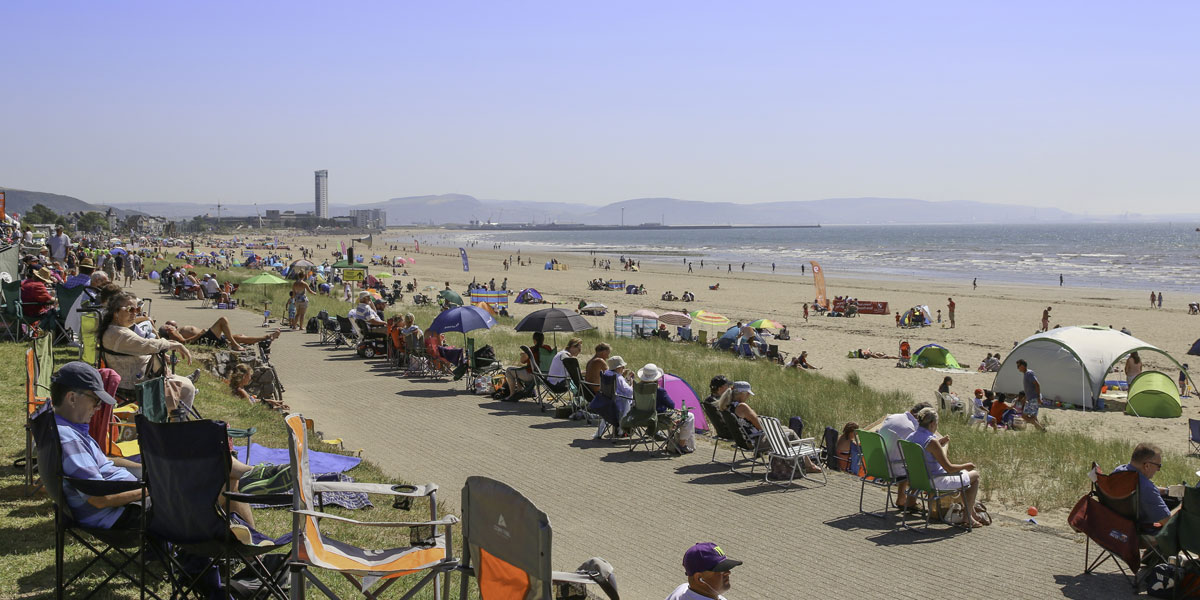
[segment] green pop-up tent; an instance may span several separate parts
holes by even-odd
[[[1173,379],[1168,375],[1158,371],[1143,371],[1130,382],[1125,413],[1144,417],[1167,418],[1176,418],[1181,416],[1182,410],[1178,387]]]
[[[920,348],[912,354],[911,363],[915,365],[919,364],[925,367],[938,367],[958,369],[962,367],[953,356],[948,349],[936,344],[930,344]]]

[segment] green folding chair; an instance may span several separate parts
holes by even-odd
[[[904,481],[906,477],[893,475],[884,439],[878,433],[859,429],[857,433],[865,474],[860,477],[861,483],[860,493],[859,512],[886,519],[891,502],[892,494],[891,490],[892,486]],[[868,484],[886,488],[885,509],[882,514],[865,511],[863,507],[865,488]]]
[[[1194,597],[1200,590],[1200,533],[1200,487],[1186,487],[1180,510],[1169,519],[1155,538],[1158,551],[1164,556],[1180,555],[1180,568],[1176,570],[1175,593],[1176,598]],[[1188,579],[1190,575],[1192,584],[1184,586]]]
[[[908,494],[921,500],[924,505],[926,516],[925,531],[929,527],[932,517],[932,506],[941,498],[960,494],[963,489],[969,486],[969,482],[964,482],[962,488],[951,490],[937,490],[925,462],[925,450],[916,443],[905,440],[897,440],[902,452],[907,472],[908,482]],[[902,519],[902,526],[907,529],[915,529],[907,526],[906,511],[901,511]],[[963,527],[970,531],[964,523]]]
[[[25,329],[33,330],[36,322],[25,317],[20,299],[21,280],[12,282],[2,284],[1,288],[5,301],[3,315],[4,332],[8,338],[14,341],[19,341],[25,338]]]

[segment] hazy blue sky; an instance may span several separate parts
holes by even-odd
[[[886,196],[1046,205],[1091,213],[1195,211],[1200,193],[1200,59],[1200,2],[611,2],[79,2],[8,2],[1,4],[0,185],[69,194],[94,202],[183,201],[265,202],[311,201],[314,169],[329,169],[332,203],[372,202],[398,196],[459,192],[491,198],[599,203],[646,196],[745,202],[849,196]]]

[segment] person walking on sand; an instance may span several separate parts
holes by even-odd
[[[773,261],[772,266],[772,273],[774,273],[776,269],[776,265]]]
[[[952,298],[948,298],[948,316],[950,324],[950,328],[955,328],[955,311],[956,305]]]
[[[1042,398],[1039,382],[1034,371],[1028,369],[1027,361],[1019,359],[1016,364],[1023,377],[1023,387],[1025,395],[1025,404],[1022,411],[1022,417],[1025,422],[1032,424],[1041,431],[1047,431],[1037,418]]]
[[[1156,294],[1153,290],[1150,295],[1150,306],[1152,309],[1155,307],[1156,299]]]
[[[1162,307],[1163,301],[1163,297],[1164,293],[1159,291],[1157,299],[1157,308],[1161,309]]]
[[[809,305],[806,301],[803,306],[803,317],[805,322],[807,323],[809,318]]]
[[[1047,307],[1043,312],[1041,322],[1041,332],[1045,332],[1049,330],[1049,324],[1050,312],[1052,307]]]
[[[977,278],[974,278],[973,281],[973,290],[977,289]]]
[[[1062,287],[1064,283],[1064,278],[1062,274],[1060,274],[1059,279],[1059,283],[1060,287]]]

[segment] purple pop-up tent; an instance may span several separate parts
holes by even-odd
[[[667,373],[661,378],[659,384],[668,394],[675,404],[676,409],[680,409],[686,405],[695,418],[695,427],[697,432],[707,431],[707,422],[701,406],[699,397],[688,383],[677,376]]]

